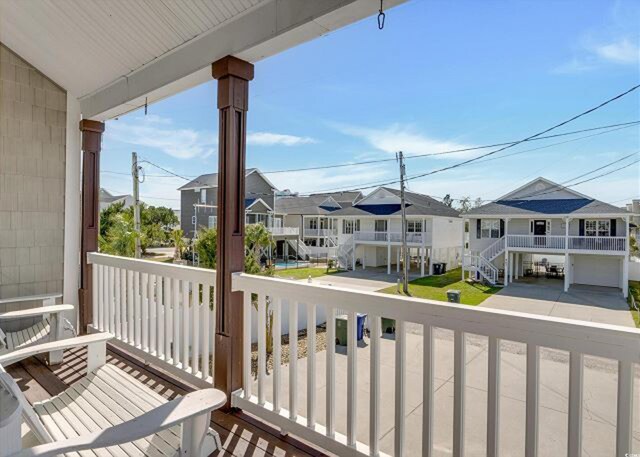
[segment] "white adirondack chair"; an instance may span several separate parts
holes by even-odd
[[[37,344],[75,336],[75,331],[71,323],[62,316],[63,312],[73,311],[74,307],[68,304],[56,305],[55,300],[61,295],[38,295],[0,300],[0,306],[9,305],[17,305],[29,302],[42,302],[42,306],[31,308],[0,312],[0,356],[15,350]],[[57,351],[49,354],[49,364],[62,363],[62,351]],[[20,321],[28,321],[30,325],[20,325]],[[12,325],[18,324],[19,329],[11,330]]]
[[[29,347],[0,356],[0,389],[4,389],[17,399],[23,409],[23,417],[41,444],[10,455],[15,456],[50,456],[67,454],[77,456],[183,456],[204,457],[221,448],[219,435],[208,427],[211,411],[221,407],[226,401],[226,395],[217,389],[206,389],[193,392],[179,398],[169,401],[122,370],[106,362],[106,342],[113,336],[106,333],[98,333]],[[40,353],[60,350],[87,345],[87,375],[53,398],[30,405],[17,385],[5,369],[8,365]],[[4,456],[1,445],[0,456]]]

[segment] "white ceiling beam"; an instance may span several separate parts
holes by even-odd
[[[212,79],[210,67],[211,63],[227,55],[234,55],[247,61],[254,62],[275,54],[376,13],[380,5],[376,0],[274,0],[260,5],[229,23],[224,24],[170,52],[125,77],[121,77],[112,83],[80,99],[81,109],[84,117],[99,120],[109,119],[143,106],[146,98],[152,103]],[[407,0],[385,0],[385,10],[402,2]]]

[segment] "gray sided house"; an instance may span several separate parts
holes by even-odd
[[[631,213],[623,209],[592,198],[543,178],[538,178],[495,201],[474,209],[463,215],[469,226],[469,242],[465,254],[464,269],[492,284],[500,283],[506,285],[513,281],[522,281],[538,283],[552,279],[563,280],[565,292],[574,284],[618,288],[626,297],[628,288],[629,224]]]
[[[218,173],[212,173],[199,176],[178,189],[181,195],[180,212],[180,226],[187,238],[193,238],[196,230],[204,227],[209,228],[217,226]],[[245,198],[245,207],[247,215],[247,223],[262,222],[266,221],[273,214],[274,193],[277,189],[257,168],[251,168],[246,171]]]

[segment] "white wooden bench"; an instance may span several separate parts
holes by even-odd
[[[37,295],[0,300],[0,307],[12,306],[19,307],[20,303],[35,302],[41,302],[43,306],[0,312],[0,355],[19,349],[37,344],[75,336],[75,331],[71,323],[61,315],[65,312],[73,312],[74,306],[68,304],[56,305],[54,301],[62,295]],[[49,364],[62,363],[62,351],[57,351],[49,354]],[[31,325],[11,331],[8,323],[19,323],[19,321],[28,321]]]
[[[226,402],[225,393],[215,389],[203,389],[169,401],[122,370],[106,362],[106,342],[113,336],[106,333],[98,333],[29,347],[0,356],[0,389],[4,388],[18,400],[23,410],[23,417],[37,438],[42,444],[19,452],[16,456],[52,456],[56,455],[89,456],[185,456],[204,457],[221,448],[219,435],[208,427],[211,411],[220,407]],[[4,368],[11,364],[39,353],[66,349],[87,345],[87,375],[53,398],[30,405],[15,382]],[[0,456],[4,455],[0,445]]]

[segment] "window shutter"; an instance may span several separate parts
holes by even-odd
[[[585,236],[585,220],[583,219],[579,219],[579,236]]]
[[[505,229],[505,223],[504,219],[500,219],[500,237],[501,239],[504,235]]]
[[[476,222],[476,238],[479,239],[481,238],[481,219],[477,219]]]
[[[610,236],[614,237],[615,235],[616,237],[616,219],[611,219],[610,224]]]

